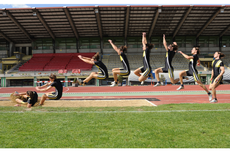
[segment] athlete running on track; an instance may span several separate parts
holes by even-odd
[[[211,83],[209,87],[209,90],[212,90],[213,97],[214,98],[210,100],[211,103],[215,103],[218,102],[216,95],[216,89],[222,82],[224,72],[225,72],[223,60],[222,62],[221,57],[222,59],[225,55],[223,53],[219,52],[215,52],[214,57],[215,58],[212,63],[212,74],[210,79]]]

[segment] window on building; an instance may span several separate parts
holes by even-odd
[[[222,47],[230,47],[230,36],[223,36],[222,39]]]
[[[200,36],[199,39],[199,46],[202,47],[208,47],[209,46],[208,41],[209,41],[209,37],[207,36]]]
[[[219,47],[219,37],[217,36],[209,36],[208,43],[209,47]]]
[[[114,44],[118,47],[126,45],[125,44],[125,42],[123,37],[105,37],[107,38],[103,38],[103,48],[112,48],[111,44],[107,41],[109,40],[112,40]]]
[[[194,36],[186,36],[185,41],[185,45],[187,48],[191,48],[195,46],[196,44],[196,37]]]
[[[22,47],[22,52],[20,53],[24,53],[22,54],[27,55],[26,52],[26,47]]]
[[[29,50],[28,55],[32,55],[32,47],[29,47]]]
[[[128,36],[127,41],[128,48],[142,48],[142,38],[140,37],[129,37]]]
[[[186,47],[186,37],[184,36],[176,36],[174,41],[177,42],[178,47]]]
[[[151,39],[151,43],[155,45],[153,46],[156,48],[161,48],[163,45],[163,38],[161,37],[152,37]]]

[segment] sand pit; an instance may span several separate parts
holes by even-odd
[[[149,106],[154,106],[154,104],[145,99],[129,99],[127,100],[124,99],[120,100],[47,100],[42,107],[132,107]],[[9,100],[7,101],[0,101],[0,106],[13,106],[16,104],[14,103]],[[26,105],[21,105],[24,106]]]

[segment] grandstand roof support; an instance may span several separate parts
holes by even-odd
[[[158,20],[159,13],[159,9],[161,9],[161,7],[158,7],[157,11],[156,11],[154,19],[152,23],[152,25],[150,29],[149,36],[149,40],[150,38],[151,37],[156,24],[157,18]]]
[[[9,11],[6,11],[7,16],[15,23],[22,32],[26,35],[28,39],[32,41],[32,40],[30,36],[27,32],[17,21],[11,14]]]
[[[218,36],[221,37],[230,29],[230,25]]]
[[[0,35],[9,42],[11,42],[13,41],[9,39],[5,34],[0,31]]]
[[[220,37],[219,40],[219,51],[222,52],[222,37]]]
[[[79,36],[78,36],[76,28],[74,24],[71,16],[68,9],[66,8],[64,8],[65,13],[68,19],[73,31],[74,31],[74,33],[77,39],[79,39]]]
[[[215,18],[220,12],[222,8],[222,7],[218,9],[218,10],[209,20],[203,27],[197,35],[196,37],[199,37],[201,34],[207,27]]]
[[[124,30],[125,34],[124,33],[125,40],[127,38],[128,28],[129,20],[129,18],[130,14],[129,16],[130,12],[130,7],[131,6],[127,5],[126,11],[126,15],[125,28],[125,32]]]
[[[95,11],[95,13],[97,22],[99,31],[100,38],[102,39],[103,37],[102,28],[101,24],[100,13],[99,8],[97,5],[94,11]]]
[[[193,7],[193,5],[191,5],[189,9],[187,11],[183,18],[180,22],[180,23],[177,27],[176,31],[174,32],[173,37],[174,38],[183,24],[187,17],[191,11]]]
[[[46,23],[43,18],[40,14],[38,10],[35,8],[32,9],[36,12],[36,15],[39,19],[43,25],[49,33],[51,37],[55,40],[55,37],[53,33],[50,29],[48,25]]]

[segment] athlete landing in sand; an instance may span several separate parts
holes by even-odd
[[[56,75],[52,74],[49,77],[50,82],[40,87],[36,87],[36,90],[41,91],[46,91],[50,90],[53,86],[55,88],[55,92],[52,92],[44,94],[41,99],[40,104],[40,105],[44,105],[43,104],[47,98],[50,100],[58,100],[62,97],[63,87],[61,82],[59,81],[61,80],[56,79]],[[48,88],[45,88],[46,87]]]

